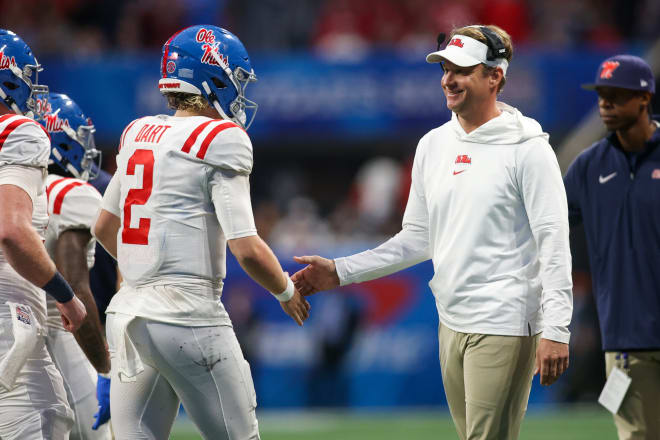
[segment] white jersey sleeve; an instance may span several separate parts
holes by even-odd
[[[61,177],[56,175],[49,175],[47,180],[48,211],[50,218],[49,229],[53,231],[58,238],[62,232],[71,229],[91,229],[100,206],[102,198],[100,193],[91,185],[79,179]]]
[[[251,173],[253,164],[253,150],[251,142],[246,132],[237,125],[232,122],[224,120],[213,120],[210,124],[209,131],[205,139],[201,142],[197,155],[203,162],[213,167],[232,171],[241,174],[249,175]]]
[[[225,236],[228,240],[252,236],[257,234],[251,204],[249,179],[247,175],[237,173],[226,170],[216,170],[213,175],[210,181],[211,196],[215,207],[217,217]]]
[[[42,168],[46,168],[50,152],[50,139],[44,128],[37,122],[29,118],[13,114],[0,116],[0,166],[9,165],[19,165]]]
[[[13,185],[22,189],[27,193],[34,203],[38,196],[42,194],[44,187],[45,169],[30,167],[19,165],[7,165],[5,166],[0,166],[0,185]]]
[[[103,197],[101,208],[117,216],[117,217],[121,217],[121,211],[120,206],[121,200],[120,182],[120,178],[115,174],[112,178],[105,191]]]

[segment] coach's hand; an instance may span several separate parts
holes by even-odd
[[[300,326],[302,326],[304,321],[308,318],[311,306],[304,298],[297,289],[294,292],[294,296],[288,301],[284,302],[280,302],[281,307],[285,312],[288,315]]]
[[[338,287],[340,283],[334,260],[328,259],[318,256],[308,256],[294,257],[294,261],[303,264],[308,264],[305,268],[297,272],[291,277],[297,289],[305,296],[313,294],[317,292],[332,289]]]
[[[567,344],[541,338],[539,345],[536,352],[536,366],[534,374],[540,373],[540,381],[541,385],[548,386],[555,382],[567,369],[569,365],[569,345]]]

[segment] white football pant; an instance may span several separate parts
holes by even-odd
[[[55,364],[62,376],[69,404],[74,412],[74,423],[70,436],[70,440],[111,440],[109,423],[102,425],[96,430],[91,430],[95,420],[94,415],[98,410],[98,404],[96,392],[97,373],[76,341],[72,333],[64,330],[49,328],[46,343],[47,348]]]
[[[139,355],[145,370],[135,376],[136,382],[121,382],[117,371],[116,334],[118,326],[115,321],[115,314],[108,314],[106,328],[112,363],[111,402],[111,422],[115,437],[122,440],[145,439],[164,439],[168,438],[181,401],[188,415],[205,439],[222,440],[259,440],[258,425],[255,412],[256,398],[249,365],[243,356],[232,327],[228,326],[191,327],[173,325],[136,317],[127,328],[127,332]]]
[[[0,385],[0,439],[5,440],[69,440],[69,434],[73,421],[73,413],[68,405],[62,379],[45,346],[45,338],[40,336],[34,348],[21,369],[10,391]],[[0,360],[4,357],[14,341],[12,329],[11,318],[5,305],[0,306]]]

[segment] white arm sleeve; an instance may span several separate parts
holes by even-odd
[[[542,286],[542,305],[544,326],[542,337],[557,342],[568,343],[570,338],[568,327],[571,321],[573,304],[572,295],[571,258],[569,240],[568,209],[565,189],[555,154],[548,143],[535,143],[522,152],[517,168],[517,177],[532,233],[536,242],[540,265],[540,274]]]
[[[115,173],[107,187],[102,200],[101,208],[117,216],[117,217],[121,217],[121,213],[120,200],[121,196],[120,187],[120,180],[116,173]]]
[[[42,168],[37,168],[29,166],[15,165],[6,165],[4,166],[0,166],[0,185],[13,185],[22,189],[27,193],[34,203],[35,198],[43,192],[45,180],[45,170]]]
[[[402,224],[403,228],[399,233],[386,242],[374,249],[346,257],[335,259],[336,270],[340,281],[340,285],[363,282],[382,277],[404,269],[431,258],[428,211],[423,188],[423,176],[420,170],[421,166],[417,154],[413,165],[411,189]]]
[[[217,217],[221,227],[227,239],[234,239],[257,235],[251,204],[250,193],[249,175],[215,167],[209,183],[211,195],[215,208]]]

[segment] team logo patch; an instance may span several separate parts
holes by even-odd
[[[172,61],[168,61],[166,67],[167,72],[170,74],[171,74],[175,71],[176,67],[176,64]]]
[[[4,55],[4,51],[0,52],[0,70],[5,70],[10,68],[11,65],[16,66],[15,57],[13,56],[9,57]]]
[[[27,325],[31,325],[31,319],[29,310],[23,306],[17,305],[16,308],[16,315],[17,319]]]
[[[600,75],[600,79],[611,79],[613,75],[613,72],[619,67],[620,63],[617,61],[607,61],[602,64],[602,66]]]
[[[456,175],[462,173],[468,169],[471,164],[471,160],[470,156],[466,155],[458,155],[455,160],[454,167],[453,175]]]
[[[651,176],[652,179],[660,179],[660,169],[654,169]]]
[[[465,47],[460,38],[454,38],[446,45],[449,46],[456,46],[460,48],[461,48]]]

